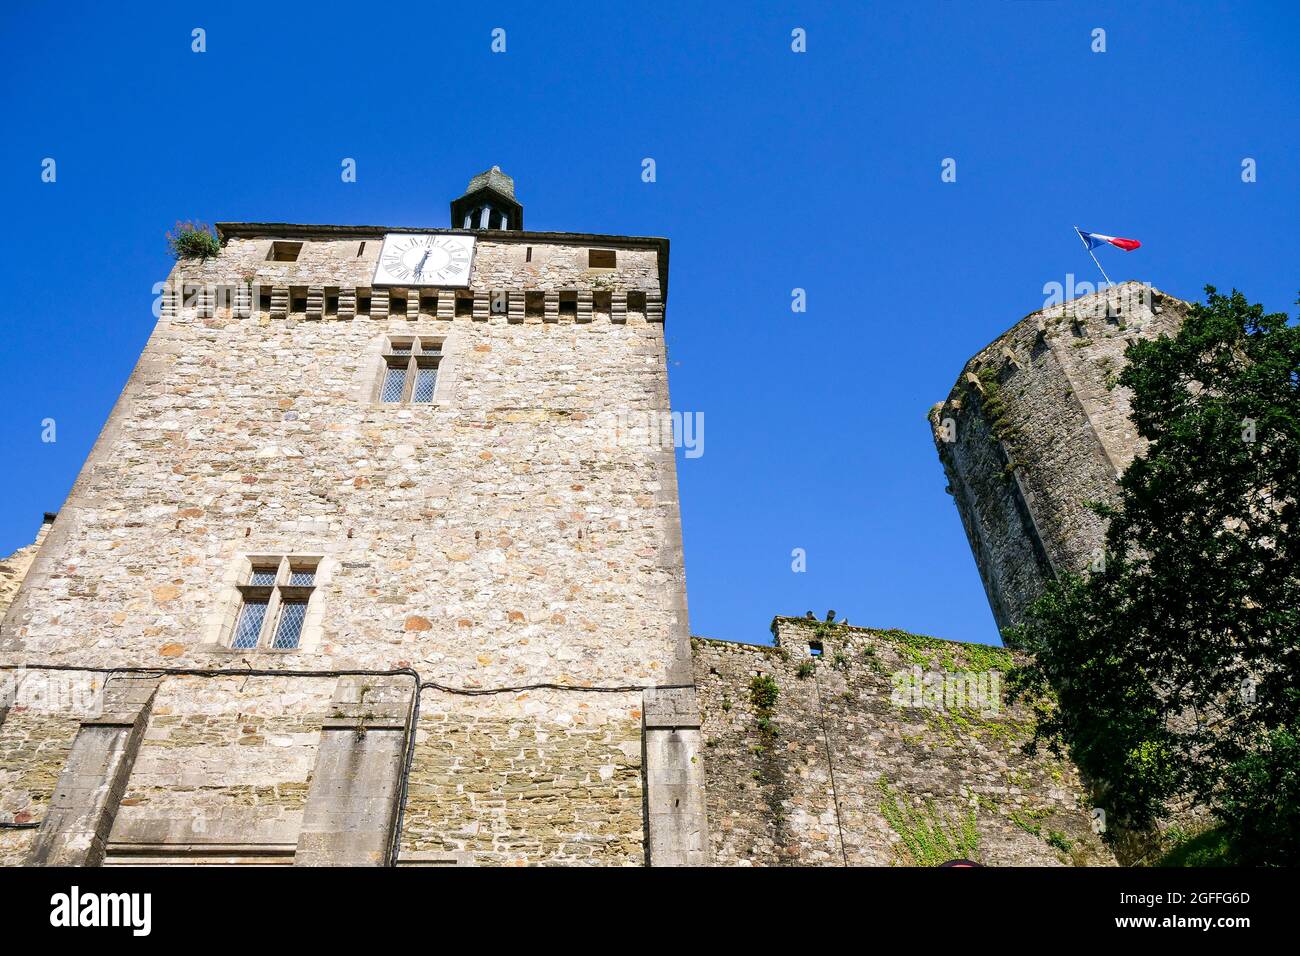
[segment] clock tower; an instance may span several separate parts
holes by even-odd
[[[0,627],[0,664],[19,665],[58,691],[59,708],[0,708],[0,809],[40,826],[0,831],[0,864],[257,863],[400,865],[551,864],[700,864],[708,861],[702,752],[688,629],[674,446],[654,423],[670,419],[664,333],[669,241],[652,237],[526,231],[512,178],[493,166],[451,203],[451,228],[223,222],[216,256],[178,259],[161,293],[158,325]]]

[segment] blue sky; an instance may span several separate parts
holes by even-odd
[[[1240,288],[1270,309],[1293,311],[1298,282],[1300,16],[1294,3],[895,2],[886,4],[758,3],[703,12],[697,4],[400,4],[156,4],[6,4],[0,16],[4,228],[0,230],[3,350],[0,354],[0,555],[31,540],[43,511],[58,509],[152,327],[152,287],[169,269],[163,234],[177,218],[446,226],[448,202],[475,172],[497,163],[514,176],[530,229],[668,236],[673,241],[667,330],[673,407],[706,415],[704,456],[678,460],[693,633],[764,642],[771,616],[835,609],[856,623],[993,643],[999,639],[924,419],[972,353],[1043,302],[1045,282],[1097,278],[1070,225],[1142,240],[1139,252],[1101,251],[1112,279],[1138,279],[1189,298],[1207,283]],[[357,159],[358,182],[340,181],[342,158]],[[41,419],[57,420],[57,443],[41,443]],[[791,313],[793,288],[807,289],[807,313]],[[207,53],[191,52],[192,28],[206,29]],[[491,53],[491,30],[506,29],[506,54]],[[807,30],[807,53],[790,51],[793,28]],[[791,572],[791,549],[806,549],[807,572]],[[57,160],[57,182],[41,183],[43,158]],[[1242,183],[1241,161],[1256,160],[1258,182]],[[956,159],[957,182],[941,183],[941,162]],[[643,158],[656,159],[657,182],[641,182]],[[1106,53],[1091,52],[1093,29],[1106,30]]]

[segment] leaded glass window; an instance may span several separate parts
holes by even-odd
[[[250,585],[261,586],[270,586],[275,584],[275,580],[278,568],[277,566],[263,567],[257,567],[255,566],[252,571],[249,582]]]
[[[413,337],[408,338],[391,338],[387,341],[384,356],[384,369],[379,388],[379,402],[386,404],[432,404],[436,393],[438,367],[442,358],[441,339]]]
[[[387,403],[401,403],[404,393],[407,374],[406,366],[399,366],[389,365],[386,371],[381,397],[381,401]]]
[[[417,369],[415,385],[413,390],[412,403],[427,403],[432,402],[436,383],[437,369],[433,367],[421,367]]]
[[[238,586],[241,600],[230,641],[231,648],[247,650],[265,649],[292,650],[300,646],[307,617],[315,592],[319,558],[281,556],[272,558],[259,558],[251,560],[245,583]]]
[[[277,649],[292,649],[297,647],[299,642],[307,608],[307,602],[303,600],[287,600],[280,603],[279,621],[272,646]]]
[[[256,648],[268,605],[266,600],[245,600],[241,609],[232,646],[236,648]]]

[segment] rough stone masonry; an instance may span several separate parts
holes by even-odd
[[[993,863],[1105,862],[1072,767],[1022,751],[1033,717],[988,695],[1011,656],[998,649],[778,618],[772,648],[689,639],[673,442],[663,336],[669,244],[652,238],[524,231],[511,179],[493,169],[451,205],[456,230],[225,223],[218,255],[178,261],[160,298],[159,321],[67,500],[34,544],[0,565],[0,864],[228,863],[405,865],[931,864],[937,846]],[[385,236],[397,234],[476,239],[472,270],[464,287],[375,283]],[[1054,358],[1036,388],[1055,389],[1078,368]],[[958,462],[981,461],[976,418]],[[948,693],[949,686],[980,689],[977,705]],[[979,507],[1008,508],[1005,489]]]
[[[1177,332],[1189,304],[1137,283],[1124,284],[1031,313],[971,358],[945,401],[932,407],[930,417],[935,443],[999,628],[1019,624],[1028,605],[1041,594],[1045,582],[1062,571],[1081,571],[1100,555],[1105,523],[1088,505],[1115,501],[1118,477],[1144,447],[1130,421],[1130,392],[1116,383],[1129,342]]]
[[[25,665],[26,689],[0,725],[0,821],[39,822],[42,828],[0,830],[0,859],[41,863],[64,803],[93,818],[103,838],[59,862],[196,861],[467,863],[701,863],[707,856],[692,680],[673,446],[634,440],[632,425],[669,410],[663,325],[667,240],[481,228],[454,231],[478,240],[467,288],[372,286],[386,229],[222,223],[219,255],[178,261],[169,277],[155,330],[59,515],[35,555],[0,629],[0,664]],[[120,731],[98,733],[94,706],[31,702],[32,685],[77,679],[103,688],[106,674],[42,668],[171,668]],[[384,400],[385,377],[404,351],[436,365],[436,383],[426,401]],[[478,209],[510,206],[514,186],[498,176],[466,193]],[[682,688],[672,722],[659,721],[661,687]],[[86,771],[99,760],[114,777],[90,787]],[[647,814],[660,823],[648,841]]]

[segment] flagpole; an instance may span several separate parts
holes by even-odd
[[[1108,286],[1114,286],[1114,284],[1109,278],[1100,264],[1088,243],[1082,236],[1081,230],[1075,225],[1076,232],[1085,248],[1105,279]]]

